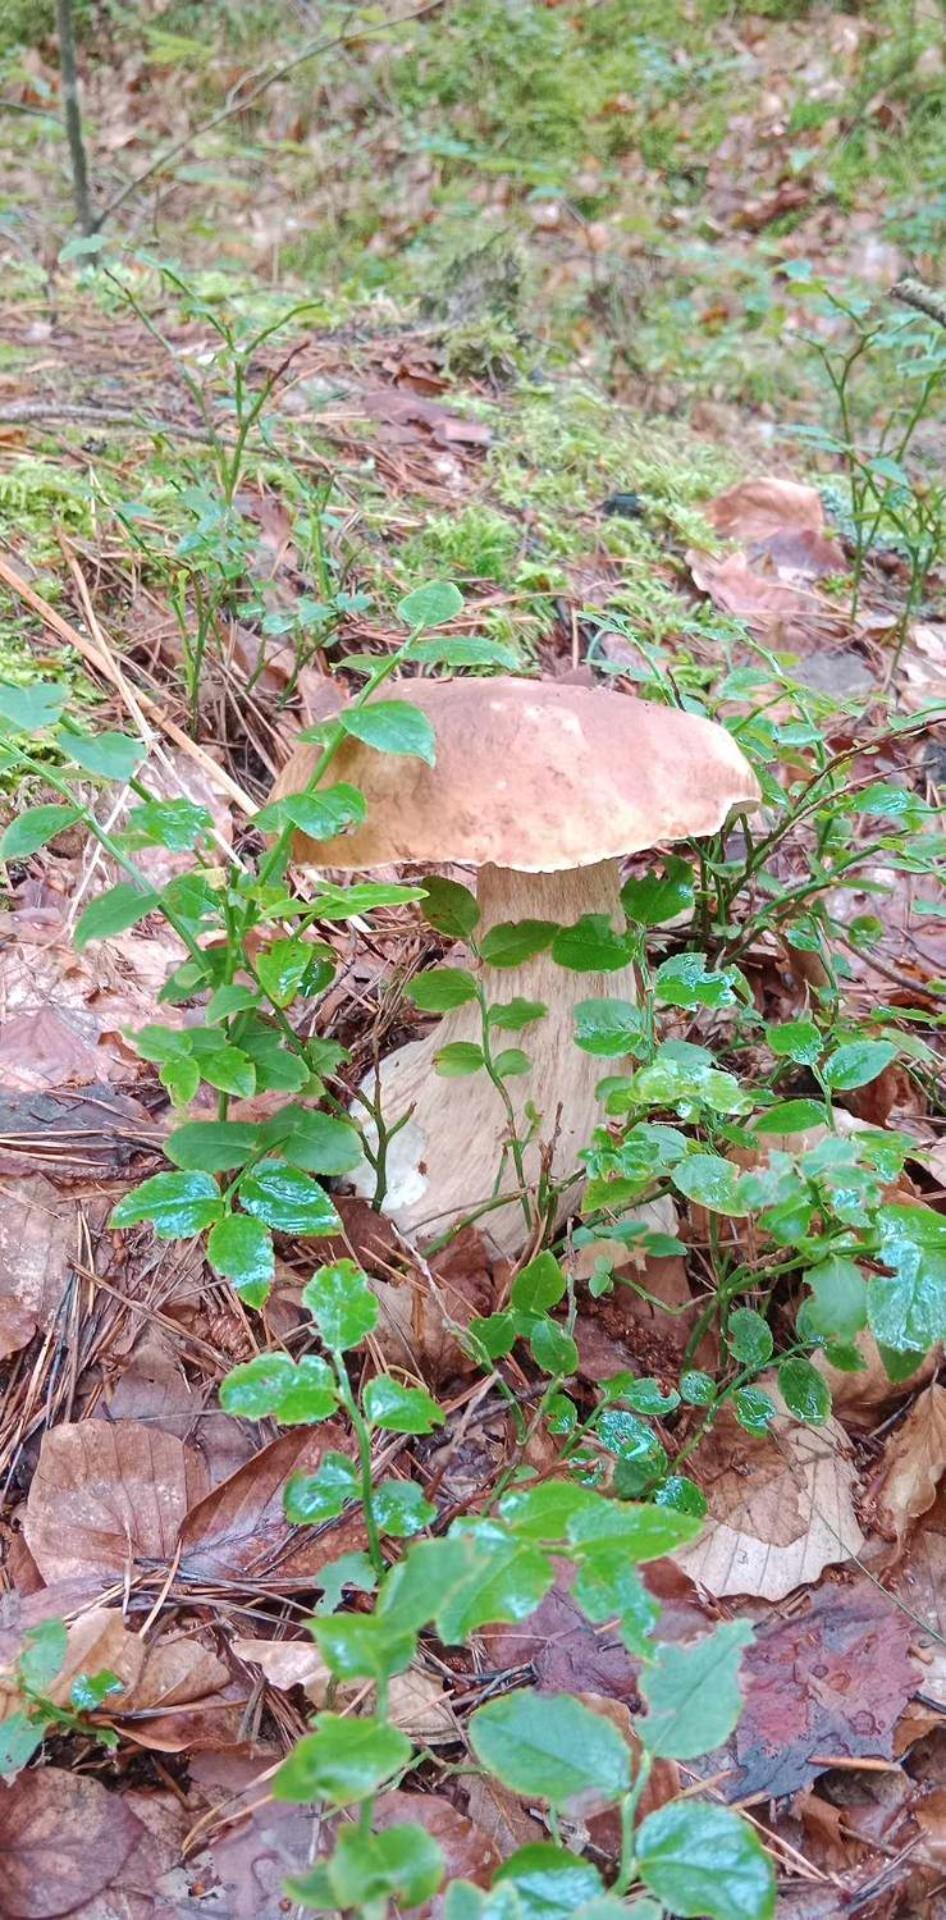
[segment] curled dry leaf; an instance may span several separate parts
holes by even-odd
[[[38,1174],[25,1178],[0,1179],[0,1288],[45,1331],[53,1325],[76,1260],[82,1251],[81,1228],[83,1218],[94,1236],[101,1230],[107,1217],[110,1202],[99,1194],[81,1199]]]
[[[0,1790],[0,1908],[5,1920],[56,1920],[57,1915],[74,1914],[122,1879],[136,1851],[146,1837],[146,1829],[120,1798],[91,1778],[51,1767],[23,1772],[13,1784]]]
[[[26,1506],[24,1532],[29,1549],[47,1582],[95,1573],[104,1581],[120,1579],[137,1567],[163,1566],[173,1555],[183,1520],[208,1483],[202,1461],[175,1437],[134,1421],[88,1422],[59,1426],[45,1434]]]
[[[279,1593],[316,1583],[320,1568],[330,1560],[365,1547],[364,1525],[359,1517],[344,1517],[322,1528],[295,1528],[286,1521],[282,1507],[286,1483],[295,1473],[315,1474],[325,1452],[345,1449],[347,1437],[340,1427],[324,1423],[317,1428],[289,1431],[254,1455],[250,1461],[195,1504],[188,1513],[181,1532],[180,1577],[196,1582],[233,1581]]]
[[[812,1354],[812,1362],[824,1377],[831,1391],[834,1410],[848,1428],[869,1430],[874,1428],[887,1412],[929,1382],[936,1373],[941,1353],[938,1347],[924,1356],[917,1355],[917,1369],[907,1379],[891,1382],[873,1335],[865,1330],[858,1335],[858,1350],[865,1363],[864,1370],[856,1373],[845,1372],[833,1367],[820,1350]]]
[[[919,1668],[909,1655],[913,1624],[891,1598],[863,1577],[852,1586],[823,1585],[789,1620],[773,1619],[761,1626],[743,1661],[745,1705],[733,1737],[740,1773],[731,1783],[733,1797],[780,1796],[806,1786],[835,1760],[864,1756],[893,1758],[895,1727],[918,1684]]]
[[[814,1429],[780,1416],[765,1437],[750,1436],[739,1425],[730,1409],[725,1406],[693,1466],[709,1502],[709,1516],[699,1541],[673,1557],[692,1579],[714,1596],[751,1595],[774,1601],[817,1579],[826,1566],[845,1561],[863,1547],[863,1537],[855,1516],[853,1500],[857,1482],[843,1430],[832,1420]],[[777,1404],[781,1404],[774,1382],[764,1375],[760,1383]]]
[[[946,1388],[933,1383],[920,1395],[902,1423],[889,1437],[886,1445],[878,1483],[873,1490],[874,1513],[880,1529],[901,1544],[910,1525],[934,1505],[940,1480],[946,1468]]]

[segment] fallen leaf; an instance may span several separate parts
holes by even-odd
[[[808,587],[788,583],[767,555],[754,568],[745,554],[738,551],[721,560],[693,550],[686,557],[695,585],[709,596],[719,609],[747,623],[756,635],[770,642],[789,646],[803,654],[823,646],[830,637],[844,632],[836,607]]]
[[[915,1628],[914,1638],[923,1660],[917,1689],[924,1699],[934,1701],[946,1709],[946,1485],[941,1484],[933,1504],[910,1534],[902,1555],[890,1576],[890,1590],[910,1609]]]
[[[13,1016],[0,1026],[0,1087],[8,1093],[87,1085],[98,1080],[102,1070],[102,1059],[95,1045],[68,1014],[52,1006],[45,1005]]]
[[[436,1793],[411,1793],[396,1789],[381,1795],[375,1806],[373,1824],[376,1831],[384,1831],[391,1826],[406,1823],[421,1825],[441,1847],[444,1856],[447,1885],[456,1880],[466,1880],[487,1888],[503,1856],[491,1837],[458,1809],[444,1795]],[[431,1913],[434,1917],[442,1906],[442,1900],[432,1902]]]
[[[45,1433],[26,1506],[23,1534],[46,1581],[97,1573],[104,1581],[120,1579],[137,1566],[162,1566],[172,1557],[184,1517],[207,1486],[201,1460],[175,1437],[133,1421],[65,1423]]]
[[[816,1580],[826,1566],[846,1560],[863,1547],[863,1537],[854,1514],[853,1497],[857,1482],[843,1430],[832,1420],[815,1429],[779,1416],[765,1438],[748,1435],[740,1426],[726,1406],[690,1468],[702,1483],[709,1505],[709,1516],[699,1541],[673,1557],[690,1578],[714,1596],[751,1595],[773,1601]],[[759,1384],[781,1405],[775,1385],[764,1375]]]
[[[2,1293],[0,1297],[0,1360],[6,1359],[23,1349],[33,1337],[37,1330],[37,1323],[34,1315],[20,1305],[13,1295]]]
[[[232,1643],[233,1654],[241,1661],[259,1667],[267,1683],[279,1690],[287,1691],[301,1685],[313,1703],[319,1707],[325,1703],[332,1680],[331,1672],[313,1642],[300,1640],[269,1640],[258,1638],[236,1638]]]
[[[392,1721],[417,1744],[434,1746],[457,1741],[461,1737],[459,1728],[442,1681],[421,1669],[413,1668],[392,1678],[389,1685],[389,1711]]]
[[[786,531],[803,529],[821,534],[824,529],[824,511],[820,494],[814,487],[782,478],[763,476],[741,482],[713,499],[702,509],[710,523],[721,536],[748,542],[763,542]]]
[[[807,1785],[836,1758],[867,1756],[892,1759],[895,1727],[918,1684],[919,1668],[909,1655],[913,1624],[895,1602],[865,1578],[852,1586],[824,1585],[809,1597],[807,1605],[787,1619],[764,1622],[743,1658],[744,1709],[734,1734],[735,1754],[742,1773],[732,1782],[732,1797],[782,1796]]]
[[[56,1920],[56,1916],[74,1913],[118,1881],[145,1835],[144,1827],[116,1793],[110,1793],[94,1778],[49,1767],[22,1772],[13,1784],[0,1790],[0,1908],[5,1920]]]
[[[939,1347],[924,1356],[917,1354],[917,1370],[904,1380],[891,1381],[873,1335],[865,1330],[858,1335],[858,1350],[865,1363],[864,1369],[856,1373],[847,1372],[833,1367],[820,1350],[812,1354],[812,1362],[825,1379],[830,1389],[835,1413],[842,1418],[847,1428],[871,1430],[886,1412],[926,1385],[936,1373],[940,1357]]]
[[[283,1514],[283,1497],[286,1483],[294,1473],[315,1474],[325,1451],[345,1449],[346,1436],[339,1427],[323,1423],[317,1428],[287,1432],[255,1454],[249,1462],[194,1505],[188,1513],[181,1532],[180,1578],[197,1582],[232,1581],[277,1592],[315,1584],[320,1567],[343,1554],[365,1548],[364,1524],[356,1514],[319,1528],[290,1526]]]
[[[939,1483],[946,1468],[946,1389],[933,1383],[919,1396],[903,1422],[889,1437],[884,1452],[879,1482],[873,1490],[873,1507],[880,1530],[901,1544],[911,1523],[933,1506]]]
[[[110,1203],[99,1194],[85,1198],[64,1190],[40,1174],[24,1178],[0,1178],[0,1289],[45,1331],[53,1327],[78,1256],[86,1258],[81,1227],[84,1218],[94,1237],[105,1225]]]
[[[213,1407],[206,1407],[207,1390],[198,1387],[186,1377],[179,1350],[170,1336],[151,1324],[133,1349],[130,1360],[112,1388],[107,1401],[107,1415],[112,1419],[134,1419],[153,1425],[187,1443],[205,1462],[210,1487],[218,1484],[254,1456],[254,1442],[248,1427]]]

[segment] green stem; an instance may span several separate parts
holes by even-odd
[[[383,1577],[386,1569],[381,1547],[381,1540],[374,1508],[373,1470],[370,1431],[353,1392],[342,1355],[333,1351],[331,1357],[338,1384],[340,1397],[351,1421],[356,1438],[361,1476],[361,1490],[369,1555],[373,1568],[379,1579]]]

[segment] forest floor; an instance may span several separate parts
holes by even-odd
[[[730,1740],[674,1777],[749,1812],[773,1852],[785,1920],[946,1915],[946,1390],[936,1379],[946,1315],[946,1242],[935,1239],[898,1341],[847,1296],[805,1348],[834,1399],[803,1425],[781,1375],[778,1432],[750,1431],[727,1410],[706,1430],[680,1379],[736,1378],[708,1303],[730,1289],[768,1315],[779,1357],[796,1350],[796,1316],[819,1233],[864,1288],[905,1209],[946,1214],[941,1048],[946,957],[941,822],[946,696],[946,325],[891,290],[946,278],[946,16],[935,0],[745,8],[704,0],[443,0],[353,13],[304,3],[77,5],[95,235],[76,237],[52,28],[28,0],[0,22],[0,108],[7,139],[0,212],[0,681],[16,690],[56,681],[76,722],[148,739],[153,794],[206,808],[219,855],[249,865],[262,844],[252,824],[301,727],[320,721],[353,652],[383,659],[405,639],[397,603],[426,580],[455,581],[464,598],[449,635],[488,640],[517,672],[641,693],[728,722],[763,779],[766,855],[716,848],[725,887],[702,912],[704,976],[662,1007],[662,1038],[710,1046],[791,1166],[861,1132],[874,1145],[802,1169],[820,1209],[785,1227],[787,1167],[732,1212],[677,1182],[672,1247],[633,1249],[629,1283],[595,1291],[586,1247],[565,1242],[579,1361],[568,1391],[584,1418],[610,1375],[643,1375],[671,1398],[647,1423],[666,1472],[680,1453],[710,1515],[701,1544],[653,1576],[671,1641],[728,1619],[752,1622],[745,1713]],[[177,1112],[128,1034],[170,1016],[158,995],[183,950],[157,914],[77,951],[76,923],[117,869],[69,822],[48,845],[8,853],[0,941],[0,1726],[26,1709],[46,1735],[41,1754],[0,1792],[0,1920],[71,1914],[90,1920],[278,1920],[286,1876],[309,1860],[310,1816],[266,1797],[270,1774],[325,1699],[325,1676],[302,1625],[337,1537],[301,1550],[281,1504],[311,1431],[237,1419],[217,1403],[228,1370],[273,1347],[298,1351],[312,1245],[278,1233],[277,1284],[259,1312],[204,1265],[200,1244],[108,1227],[114,1204],[159,1168]],[[502,1675],[640,1710],[640,1659],[578,1613],[560,1580],[526,1625],[492,1624],[462,1659],[428,1651],[400,1681],[399,1724],[427,1750],[420,1792],[453,1874],[477,1879],[548,1826],[529,1801],[462,1773],[467,1710]],[[499,1358],[500,1392],[416,1305],[431,1269],[450,1300],[450,1328],[504,1305],[510,1272],[473,1226],[426,1261],[343,1189],[333,1194],[347,1240],[379,1289],[413,1301],[411,1370],[449,1409],[445,1435],[412,1445],[404,1471],[460,1512],[497,1486],[520,1440],[507,1400],[535,1384],[530,1354]],[[330,932],[338,974],[319,1004],[318,1033],[346,1048],[340,1091],[423,1019],[402,986],[445,949],[409,905],[384,905]],[[25,768],[16,738],[0,760],[3,818],[54,798],[48,737]],[[667,1099],[646,1110],[749,1162],[762,1151],[722,1104],[712,1118]],[[24,1655],[50,1621],[67,1623],[65,1659],[29,1694]],[[179,843],[141,852],[147,883],[161,890],[193,865]],[[670,965],[696,936],[676,918],[653,928],[653,960]],[[72,1681],[106,1669],[122,1688],[76,1713]],[[615,1836],[596,1814],[578,1839],[608,1878]],[[552,1425],[523,1457],[542,1476],[557,1458]],[[103,796],[99,817],[122,826],[128,793]],[[829,1070],[861,1045],[866,1065]]]

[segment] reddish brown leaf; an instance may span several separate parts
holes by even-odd
[[[347,1552],[365,1547],[364,1524],[355,1516],[321,1528],[292,1528],[283,1515],[283,1495],[287,1481],[295,1473],[315,1473],[325,1452],[345,1448],[346,1436],[340,1428],[325,1423],[317,1428],[287,1432],[262,1450],[242,1468],[196,1504],[188,1514],[181,1535],[181,1575],[194,1581],[242,1581],[256,1587],[284,1591],[288,1586],[311,1585],[323,1564]]]
[[[919,1396],[903,1422],[889,1438],[885,1449],[879,1483],[874,1493],[875,1512],[882,1531],[901,1542],[911,1523],[934,1506],[939,1483],[946,1469],[946,1389],[933,1383]]]
[[[45,1435],[27,1502],[24,1530],[28,1546],[47,1581],[97,1573],[104,1580],[120,1577],[137,1566],[163,1565],[172,1557],[185,1514],[207,1485],[203,1463],[175,1437],[132,1421],[61,1424]]]
[[[446,1867],[446,1883],[463,1878],[486,1888],[503,1858],[492,1840],[444,1796],[436,1793],[417,1794],[394,1790],[381,1796],[376,1805],[373,1824],[376,1830],[383,1831],[394,1824],[411,1823],[422,1825],[443,1850]]]
[[[707,518],[720,535],[747,543],[760,542],[789,530],[807,529],[820,534],[824,528],[824,513],[820,493],[813,487],[781,478],[764,476],[742,482],[712,499],[704,509]]]
[[[3,1292],[0,1296],[0,1361],[22,1350],[29,1342],[37,1330],[37,1323],[32,1313],[22,1307],[14,1296]]]
[[[110,1204],[100,1196],[82,1202],[82,1215],[78,1199],[41,1175],[0,1180],[0,1291],[9,1296],[45,1331],[54,1323],[73,1265],[81,1251],[80,1224],[83,1213],[94,1231],[103,1226]]]
[[[0,1789],[0,1911],[6,1920],[55,1920],[56,1916],[73,1913],[117,1882],[146,1833],[144,1827],[117,1794],[110,1793],[94,1779],[50,1767],[22,1773],[11,1786]]]

